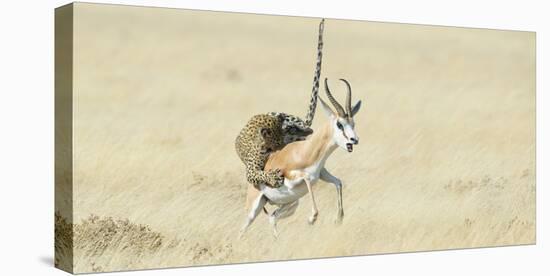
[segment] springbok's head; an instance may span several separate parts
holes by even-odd
[[[361,101],[358,101],[352,108],[351,101],[352,94],[350,85],[345,79],[339,79],[347,85],[347,95],[345,109],[340,105],[332,95],[328,87],[327,78],[325,78],[325,90],[328,98],[336,110],[336,113],[329,107],[327,103],[323,101],[321,97],[319,97],[320,101],[325,112],[329,117],[331,126],[333,130],[332,138],[335,143],[340,147],[347,150],[349,152],[353,152],[353,145],[358,145],[359,139],[354,129],[355,124],[353,118],[355,114],[359,111],[361,105]]]

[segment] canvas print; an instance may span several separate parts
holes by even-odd
[[[528,32],[359,21],[82,3],[74,3],[55,10],[55,156],[55,267],[74,273],[82,273],[304,259],[529,244],[535,244],[535,33]]]

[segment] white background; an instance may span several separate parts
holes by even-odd
[[[547,120],[549,112],[547,90],[550,76],[548,53],[550,46],[549,8],[544,6],[546,1],[436,1],[356,1],[306,1],[302,0],[250,1],[189,0],[185,1],[101,1],[105,3],[114,3],[213,10],[292,15],[459,26],[537,31],[537,246],[527,246],[354,257],[318,260],[171,269],[108,274],[135,275],[209,275],[223,273],[243,275],[294,275],[298,273],[313,273],[351,275],[409,274],[436,275],[548,275],[550,258],[548,226],[548,189],[544,186],[549,182],[548,159],[549,124]],[[62,275],[66,273],[53,268],[54,126],[54,8],[69,2],[52,0],[32,1],[12,1],[3,1],[0,11],[0,187],[0,234],[0,275]]]

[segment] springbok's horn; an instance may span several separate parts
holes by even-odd
[[[352,96],[351,87],[348,81],[344,79],[339,79],[342,81],[346,84],[347,88],[347,92],[346,105],[346,111],[348,116],[351,117],[351,109],[352,111],[351,104],[351,100]]]
[[[328,85],[327,78],[325,78],[325,90],[328,97],[331,102],[336,109],[337,112],[340,117],[344,117],[346,116],[345,112],[343,108],[336,100],[332,95],[329,89]]]

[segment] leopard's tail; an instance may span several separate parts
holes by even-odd
[[[319,89],[319,84],[321,72],[322,56],[323,41],[324,19],[322,19],[319,25],[318,43],[317,52],[317,56],[316,67],[314,75],[313,85],[312,92],[308,112],[305,118],[306,118],[305,122],[307,126],[311,126],[314,118],[317,102],[318,93]]]

